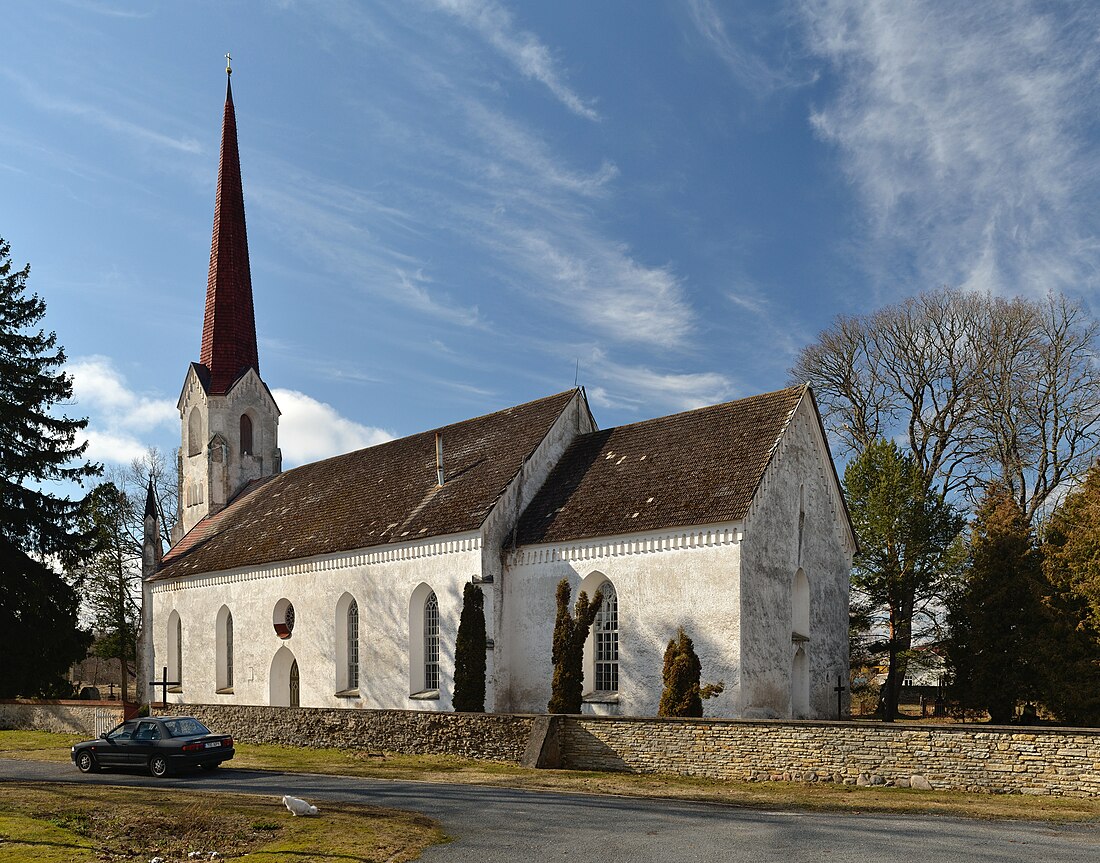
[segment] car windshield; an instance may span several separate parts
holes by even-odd
[[[174,719],[164,720],[164,725],[172,737],[184,737],[210,734],[210,731],[204,725],[195,719],[191,718]]]

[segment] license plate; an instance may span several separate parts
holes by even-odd
[[[222,744],[219,740],[215,742],[208,742],[204,744],[205,748],[217,748],[222,746]]]

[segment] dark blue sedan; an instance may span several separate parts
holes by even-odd
[[[87,773],[104,768],[146,768],[153,776],[160,777],[180,768],[195,766],[209,770],[234,757],[233,737],[213,733],[197,720],[190,717],[150,717],[125,721],[96,740],[78,743],[72,747],[71,758],[80,771]]]

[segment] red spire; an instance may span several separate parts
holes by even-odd
[[[234,108],[230,84],[227,80],[227,93],[224,114],[212,241],[200,361],[210,371],[210,392],[223,394],[249,366],[259,371],[242,187]]]

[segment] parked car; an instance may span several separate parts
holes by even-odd
[[[135,718],[122,723],[95,740],[78,743],[72,747],[71,758],[81,772],[95,772],[101,768],[136,767],[147,769],[153,776],[161,777],[181,768],[194,766],[211,770],[235,755],[232,736],[213,733],[194,717],[173,717]]]

